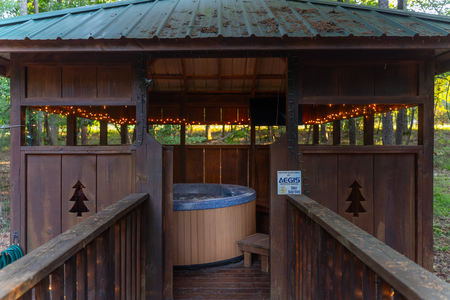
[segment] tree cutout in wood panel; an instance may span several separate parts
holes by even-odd
[[[346,200],[347,202],[351,202],[350,206],[348,208],[345,212],[348,213],[353,213],[353,217],[359,217],[359,213],[365,213],[366,211],[363,207],[361,203],[362,202],[366,201],[362,195],[360,189],[362,188],[359,183],[355,180],[353,184],[349,187],[353,189],[352,190],[349,196]]]
[[[84,201],[89,201],[85,195],[82,189],[86,187],[79,181],[77,181],[77,182],[72,188],[76,189],[73,195],[69,201],[75,202],[73,206],[70,210],[69,212],[73,213],[77,213],[77,217],[82,217],[82,213],[85,212],[89,212],[89,209],[85,206]]]

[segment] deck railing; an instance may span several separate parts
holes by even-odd
[[[290,299],[446,299],[450,299],[450,285],[441,280],[423,268],[335,213],[314,201],[303,195],[287,196],[288,203],[288,294]]]
[[[145,234],[144,217],[143,209],[149,194],[132,194],[82,222],[26,255],[17,261],[0,270],[0,299],[104,299],[145,299],[145,245],[143,238]]]

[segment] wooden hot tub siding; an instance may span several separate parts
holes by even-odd
[[[236,240],[252,234],[256,232],[255,207],[256,202],[252,201],[247,203],[239,205],[215,209],[186,211],[174,211],[173,220],[173,265],[184,266],[203,264],[221,261],[233,258],[243,254],[238,248]]]

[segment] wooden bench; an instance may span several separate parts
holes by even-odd
[[[261,256],[261,268],[263,272],[269,272],[269,235],[260,233],[257,233],[242,239],[238,240],[237,241],[240,250],[244,252],[244,265],[249,268],[252,264],[252,253],[257,254]]]

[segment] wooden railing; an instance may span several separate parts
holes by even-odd
[[[335,213],[314,201],[303,195],[287,196],[288,204],[288,255],[288,291],[289,299],[419,299],[450,299],[450,285],[441,280],[423,268]]]
[[[144,207],[149,194],[132,194],[73,227],[0,271],[0,299],[104,299],[145,299],[145,243],[143,242],[145,233],[144,218]]]

